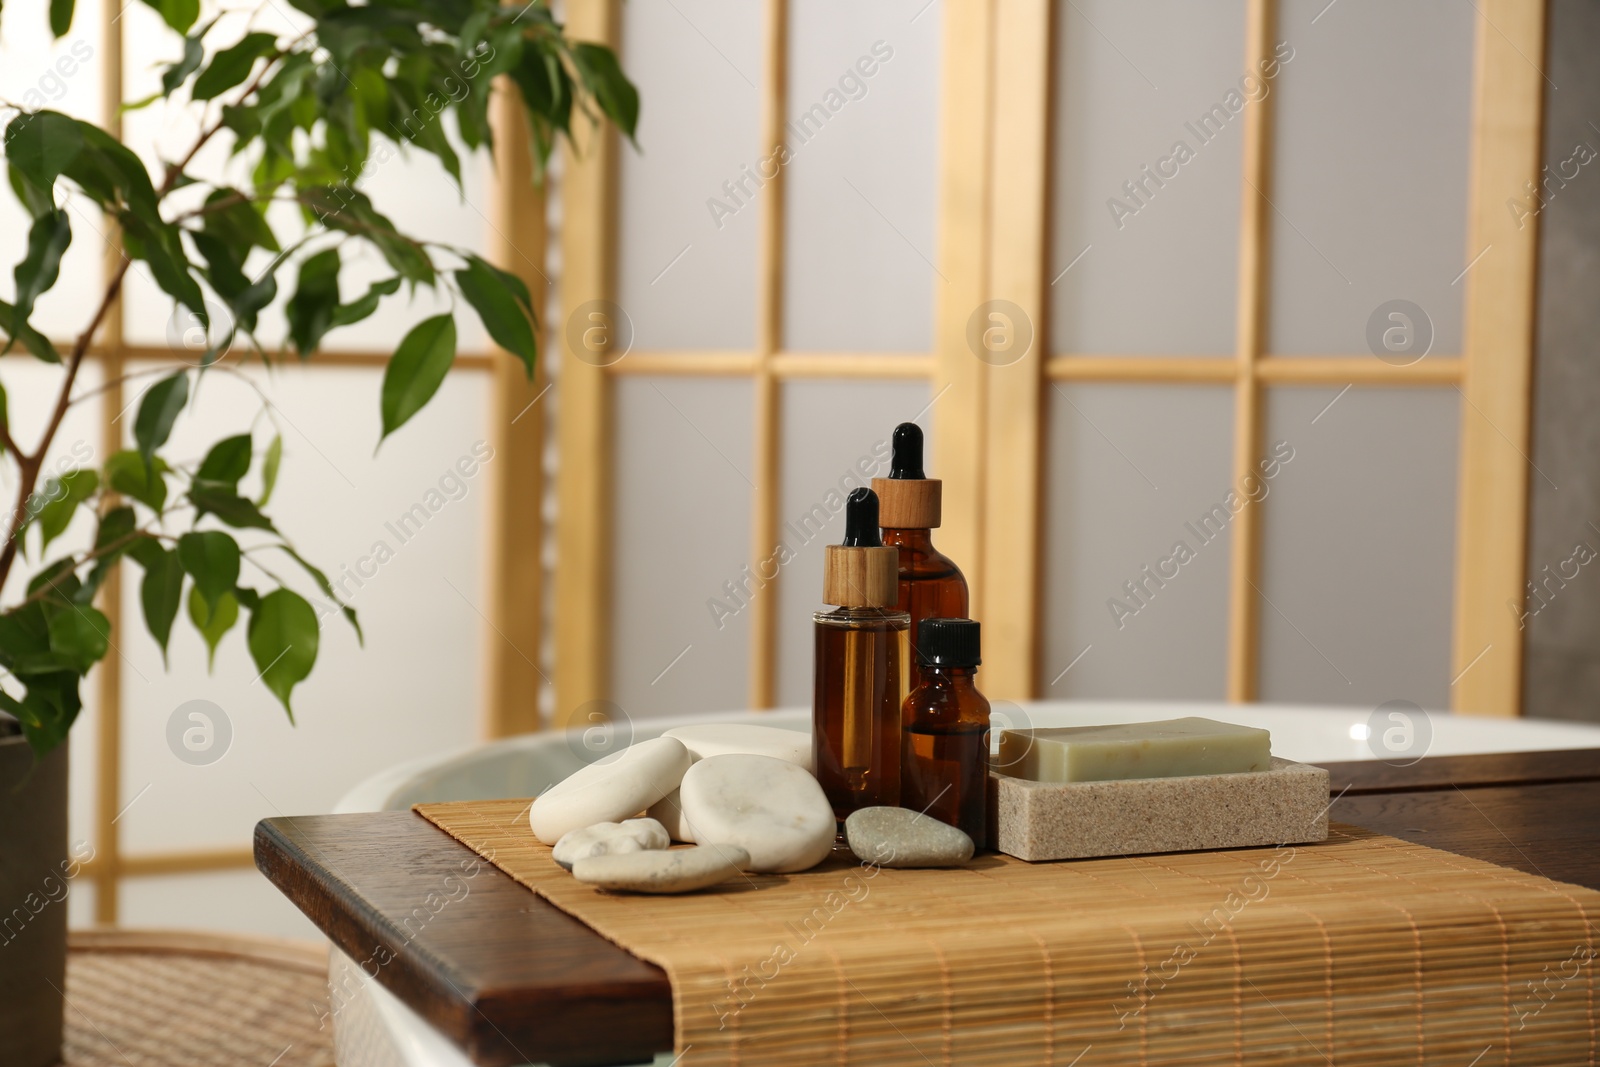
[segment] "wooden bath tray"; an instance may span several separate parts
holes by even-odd
[[[410,813],[266,820],[257,830],[258,865],[351,956],[362,961],[381,945],[390,959],[377,978],[482,1063],[638,1063],[674,1040],[672,989],[663,971],[618,948],[483,863],[465,895],[418,919],[416,909],[452,875],[459,881],[470,851]],[[1334,766],[1334,818],[1519,869],[1589,886],[1600,886],[1600,756],[1590,752],[1429,760],[1403,771],[1376,764]],[[1128,1019],[1130,1027],[1145,1026],[1144,1055],[1155,1062],[1235,1062],[1232,1035],[1278,1033],[1275,1063],[1324,1063],[1328,1016],[1304,999],[1285,998],[1277,976],[1255,971],[1245,949],[1246,972],[1263,995],[1238,982],[1241,1015],[1214,1054],[1191,1042],[1193,1056],[1164,1061],[1158,1013],[1181,1002],[1184,982],[1209,982],[1202,957]],[[1506,1015],[1509,997],[1480,988],[1426,1003],[1426,1017],[1441,1023],[1463,996],[1494,1016],[1493,1032],[1461,1062],[1543,1027],[1570,1037],[1574,1026],[1592,1025],[1587,974],[1517,1030],[1526,1013]],[[1438,1031],[1425,1059],[1454,1055],[1455,1046],[1477,1038],[1481,1023]],[[1517,1044],[1515,1062],[1585,1062],[1559,1047]],[[1113,1036],[1096,1047],[1096,1063],[1140,1062],[1138,1048],[1123,1058]],[[1082,1050],[1066,1046],[1077,1032],[1057,1025],[1051,1054],[1064,1065]],[[923,996],[941,1002],[941,970],[934,960]],[[1523,968],[1522,946],[1533,943],[1519,936],[1504,954],[1509,967]],[[1010,1062],[1046,1062],[1021,1039]],[[941,1064],[949,1050],[937,1039],[918,1050]],[[1368,1011],[1375,1035],[1401,1026]],[[1070,955],[1054,964],[1057,977],[1070,974]],[[755,999],[737,1017],[752,1020],[761,1000]],[[1405,1024],[1414,1028],[1418,1001],[1411,999]],[[1504,987],[1500,966],[1483,979]],[[884,1044],[879,1061],[893,1063],[895,1054]],[[1231,949],[1222,951],[1224,970],[1232,967]],[[1166,954],[1148,963],[1158,975]],[[1559,970],[1568,957],[1542,961]],[[876,1032],[863,1024],[863,1045]]]

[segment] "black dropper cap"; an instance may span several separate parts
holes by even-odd
[[[921,619],[917,634],[917,653],[923,664],[930,666],[953,667],[973,667],[980,664],[980,622],[968,619],[937,619]]]
[[[845,515],[845,532],[841,545],[851,547],[882,547],[879,525],[879,502],[877,494],[867,487],[858,487],[847,496]]]
[[[923,465],[924,435],[920,427],[911,421],[897,425],[892,436],[892,455],[890,479],[901,480],[922,479],[926,477]]]

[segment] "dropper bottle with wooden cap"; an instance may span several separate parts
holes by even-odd
[[[898,551],[898,577],[897,606],[909,614],[913,645],[921,620],[934,618],[955,619],[969,617],[968,587],[964,577],[955,563],[932,546],[931,529],[941,526],[942,481],[926,477],[923,466],[924,442],[922,429],[913,422],[898,425],[893,433],[890,477],[873,479],[872,487],[879,497],[883,542]],[[911,689],[922,681],[921,664],[913,651],[910,656]]]
[[[878,498],[870,489],[858,488],[847,497],[844,543],[826,546],[824,565],[824,602],[838,606],[834,610],[815,613],[813,751],[816,776],[840,821],[859,808],[900,804],[901,721],[909,615],[896,607],[898,551],[881,543]]]

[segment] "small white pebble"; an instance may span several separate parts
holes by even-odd
[[[666,849],[670,844],[670,839],[664,827],[656,819],[636,818],[618,822],[603,822],[567,832],[555,844],[552,854],[557,864],[571,871],[578,860],[600,856]]]

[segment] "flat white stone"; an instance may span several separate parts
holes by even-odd
[[[553,847],[553,857],[559,865],[569,870],[578,859],[611,854],[620,854],[668,848],[671,842],[666,829],[657,821],[651,818],[637,818],[619,822],[602,822],[566,833]]]
[[[536,799],[530,807],[529,820],[532,831],[543,843],[552,845],[570,831],[603,822],[615,822],[640,814],[678,786],[691,761],[687,748],[674,738],[658,738],[640,742],[577,771]]]
[[[736,754],[763,755],[795,764],[814,774],[813,741],[810,734],[766,726],[735,723],[690,725],[666,730],[662,736],[675,738],[686,746],[695,760],[717,755]]]
[[[693,725],[667,730],[662,736],[676,738],[687,747],[693,761],[715,755],[736,754],[763,755],[793,763],[814,773],[812,738],[807,734],[767,726],[730,723]],[[649,809],[647,815],[661,823],[674,841],[693,843],[697,841],[694,829],[683,816],[680,795],[675,790]]]
[[[685,849],[611,854],[579,859],[573,866],[573,874],[579,881],[606,889],[658,894],[687,892],[712,886],[732,878],[748,865],[750,858],[746,850],[730,845],[704,845]]]
[[[684,776],[680,788],[683,816],[701,842],[740,846],[750,854],[750,871],[788,873],[810,869],[830,854],[837,823],[830,804],[815,778],[796,764],[764,755],[728,754],[708,757],[694,764]]]

